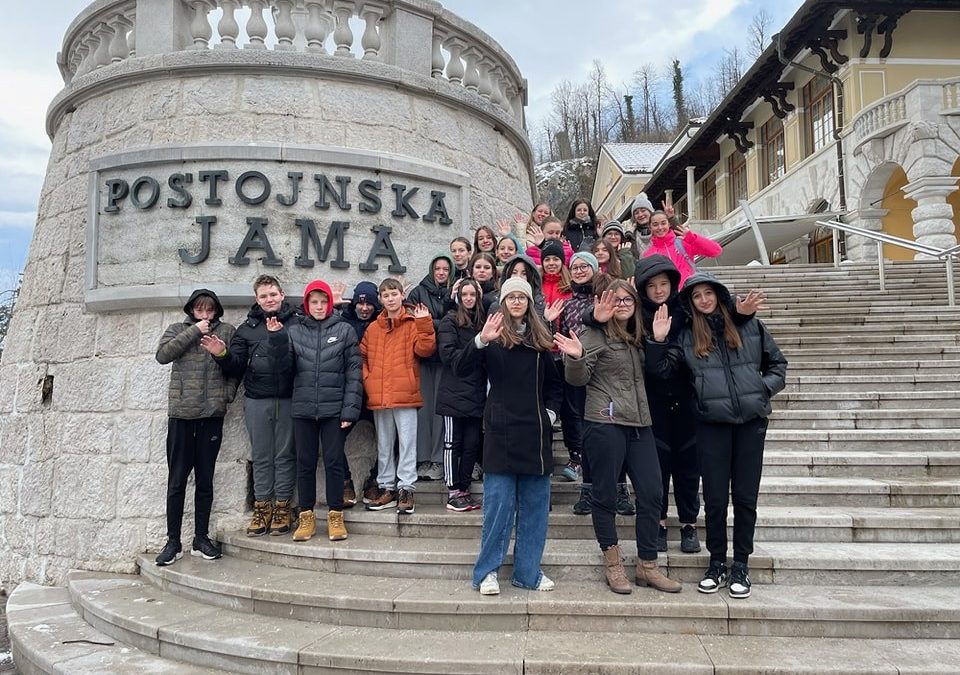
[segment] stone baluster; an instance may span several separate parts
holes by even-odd
[[[221,42],[217,46],[218,49],[236,49],[236,41],[239,34],[239,25],[235,18],[235,13],[239,4],[238,0],[218,0],[223,13],[217,27]]]
[[[473,92],[477,92],[479,85],[479,75],[477,65],[480,55],[477,49],[471,46],[464,50],[463,54],[465,63],[465,71],[463,83],[466,89]]]
[[[364,50],[363,60],[368,60],[381,61],[380,55],[381,39],[378,30],[378,24],[383,15],[384,11],[383,7],[379,5],[363,4],[359,11],[359,15],[365,22],[365,28],[361,40],[361,45]]]
[[[952,206],[948,201],[949,196],[956,191],[958,178],[954,176],[926,176],[913,181],[903,187],[903,193],[907,198],[915,200],[918,205],[911,213],[914,222],[913,231],[917,243],[944,249],[956,245],[957,239],[953,219],[954,215]],[[930,257],[918,253],[914,259]],[[946,165],[945,169],[949,171],[950,167]]]
[[[305,4],[308,11],[308,20],[305,29],[305,36],[307,40],[306,50],[310,52],[325,54],[327,53],[324,43],[327,37],[330,25],[329,21],[330,13],[326,0],[306,0]]]
[[[461,60],[461,54],[465,45],[463,41],[456,37],[450,37],[443,43],[450,55],[446,70],[446,76],[449,81],[456,84],[462,84],[465,71],[464,66]]]
[[[251,13],[246,25],[246,32],[249,38],[249,42],[243,47],[246,49],[256,49],[261,50],[265,49],[265,42],[268,32],[268,27],[263,15],[263,11],[266,3],[265,0],[246,0]]]
[[[334,34],[334,41],[336,45],[335,55],[345,57],[350,56],[354,37],[351,29],[349,25],[349,21],[353,14],[355,5],[351,0],[334,0],[333,11],[337,19]]]
[[[491,71],[492,83],[491,101],[502,108],[505,108],[507,101],[505,90],[506,80],[503,74],[503,68],[499,65]]]
[[[89,40],[91,36],[85,33],[80,39],[76,48],[77,60],[77,64],[74,72],[76,76],[81,76],[87,73],[90,69],[90,47]]]
[[[491,96],[492,87],[490,79],[490,69],[492,64],[486,56],[481,55],[480,59],[477,65],[479,76],[478,94],[485,99],[489,100]]]
[[[444,39],[442,34],[438,32],[434,32],[432,42],[431,71],[431,77],[436,78],[442,78],[445,64],[442,52],[442,43]]]
[[[292,15],[294,4],[293,0],[276,0],[275,7],[275,29],[278,42],[276,46],[276,50],[281,51],[293,51],[297,30]]]
[[[109,54],[111,63],[118,63],[128,58],[129,56],[127,37],[128,30],[132,27],[132,23],[123,15],[118,15],[111,19],[111,27],[114,34],[109,46]]]
[[[209,41],[212,36],[212,30],[208,18],[208,13],[211,7],[206,0],[191,0],[190,5],[194,11],[194,15],[190,24],[191,39],[193,40],[193,49],[202,50],[209,48]]]
[[[93,63],[95,69],[107,65],[111,62],[109,51],[110,44],[112,37],[112,29],[105,23],[99,23],[94,30],[94,36],[97,41],[97,46],[93,54]]]
[[[125,17],[129,23],[131,30],[129,30],[127,37],[127,48],[128,58],[132,58],[136,56],[136,27],[135,14],[133,13],[129,16]]]

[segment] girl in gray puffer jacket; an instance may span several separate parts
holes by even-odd
[[[784,388],[787,362],[763,324],[755,318],[736,326],[729,310],[730,294],[725,286],[709,273],[697,273],[689,277],[681,293],[681,302],[689,309],[690,321],[681,329],[676,343],[665,343],[671,323],[666,304],[661,306],[653,321],[654,342],[648,347],[648,369],[662,377],[682,368],[690,378],[696,401],[696,435],[704,495],[707,547],[710,553],[710,565],[698,587],[700,592],[713,593],[728,582],[726,517],[731,487],[734,513],[733,536],[734,561],[729,574],[729,595],[734,598],[746,598],[751,594],[747,562],[752,551],[764,444],[771,397]]]

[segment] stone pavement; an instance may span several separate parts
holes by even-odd
[[[417,512],[409,516],[355,509],[347,513],[348,541],[332,543],[321,537],[296,545],[288,538],[248,538],[241,532],[221,532],[225,557],[213,563],[187,557],[169,568],[156,568],[149,553],[139,557],[140,575],[73,572],[61,589],[20,584],[7,607],[14,653],[23,672],[205,672],[210,669],[244,672],[313,673],[960,673],[960,477],[960,384],[960,310],[946,308],[942,266],[928,262],[889,265],[886,294],[879,292],[875,269],[862,265],[718,270],[737,292],[758,285],[769,293],[771,310],[763,317],[790,360],[787,391],[777,397],[766,449],[755,554],[751,560],[752,598],[732,601],[726,594],[700,595],[693,586],[706,565],[708,555],[680,553],[676,516],[670,512],[670,549],[660,563],[687,587],[675,596],[639,588],[629,597],[606,591],[589,518],[569,512],[578,486],[556,482],[544,571],[558,582],[554,593],[537,593],[511,588],[502,569],[503,594],[482,598],[467,582],[478,544],[481,514],[446,512],[442,485],[419,484]],[[617,518],[629,563],[635,556],[629,519]],[[557,445],[557,468],[566,453]]]

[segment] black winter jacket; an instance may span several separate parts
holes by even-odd
[[[478,331],[470,327],[458,326],[456,320],[456,310],[452,310],[440,321],[437,337],[438,354],[443,364],[440,380],[435,413],[442,416],[479,418],[483,416],[486,393],[487,378],[483,368],[473,368],[461,376],[456,374],[459,364],[465,357],[467,345],[473,342]]]
[[[753,319],[737,327],[742,343],[741,350],[730,350],[721,336],[714,335],[714,348],[706,358],[698,358],[694,350],[692,329],[686,326],[675,343],[648,343],[648,371],[661,377],[668,376],[678,369],[684,368],[695,392],[697,417],[704,422],[741,424],[760,417],[767,417],[771,411],[770,398],[784,388],[787,362],[769,332],[759,320]]]
[[[291,363],[295,371],[293,386],[292,417],[311,419],[338,418],[343,421],[355,422],[359,419],[362,402],[361,358],[355,330],[338,316],[331,315],[321,321],[308,316],[299,316],[282,331],[270,335],[270,344],[276,361]],[[279,362],[276,367],[283,367]]]
[[[553,470],[552,425],[546,410],[558,411],[562,395],[560,378],[553,358],[549,351],[539,351],[523,344],[508,350],[496,341],[480,350],[472,340],[466,347],[464,357],[458,364],[456,372],[461,377],[482,366],[486,371],[490,386],[484,411],[484,434],[483,467],[487,472],[534,475],[549,475]]]
[[[407,303],[414,305],[423,303],[430,312],[433,321],[435,333],[439,330],[439,323],[451,306],[450,293],[448,286],[439,286],[434,279],[432,273],[425,276],[415,288],[411,290],[407,298]],[[435,354],[421,361],[425,362],[440,363],[439,354]],[[434,262],[431,260],[431,269]]]
[[[292,361],[277,362],[272,358],[269,342],[270,333],[266,330],[266,317],[262,309],[256,303],[248,313],[247,320],[238,327],[231,340],[226,355],[214,358],[228,377],[243,378],[245,396],[254,399],[277,398],[288,398],[292,396],[294,374]],[[297,317],[298,311],[284,300],[276,317],[285,326]]]

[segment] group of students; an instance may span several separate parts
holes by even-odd
[[[167,543],[155,562],[169,565],[182,555],[180,535],[186,479],[193,468],[196,482],[196,525],[192,553],[212,560],[221,554],[208,535],[213,473],[226,408],[243,377],[246,425],[251,439],[255,503],[247,535],[283,535],[296,524],[293,539],[304,542],[316,534],[316,469],[322,455],[325,475],[328,536],[333,542],[348,537],[342,513],[358,501],[344,452],[344,440],[360,417],[373,417],[378,459],[362,492],[366,509],[413,513],[417,478],[439,466],[448,491],[447,509],[459,512],[483,508],[483,526],[472,586],[486,596],[499,593],[498,575],[515,529],[512,584],[547,591],[555,585],[541,570],[550,506],[554,425],[559,423],[570,458],[561,475],[568,480],[583,480],[575,513],[591,514],[608,585],[616,593],[631,593],[617,537],[615,514],[634,515],[638,555],[635,583],[674,593],[682,586],[658,569],[657,554],[667,549],[667,499],[671,475],[681,527],[681,551],[700,551],[696,528],[702,475],[709,566],[697,589],[708,594],[728,584],[731,597],[747,597],[764,438],[771,397],[784,386],[786,361],[754,312],[763,305],[762,292],[735,299],[713,276],[697,271],[694,256],[718,256],[721,247],[676,221],[670,208],[657,212],[641,194],[627,222],[601,222],[585,199],[573,203],[566,224],[552,217],[548,204],[538,204],[525,222],[526,248],[506,221],[476,229],[473,242],[460,236],[431,260],[425,277],[408,292],[399,279],[358,283],[349,302],[320,279],[304,290],[302,312],[288,304],[277,279],[261,275],[254,284],[256,302],[238,330],[220,320],[224,311],[213,291],[197,289],[185,306],[186,320],[168,327],[160,341],[157,361],[172,362],[168,436]],[[734,512],[734,563],[728,572],[726,518],[732,484]],[[469,491],[482,465],[483,505]],[[636,495],[630,500],[627,475]]]

